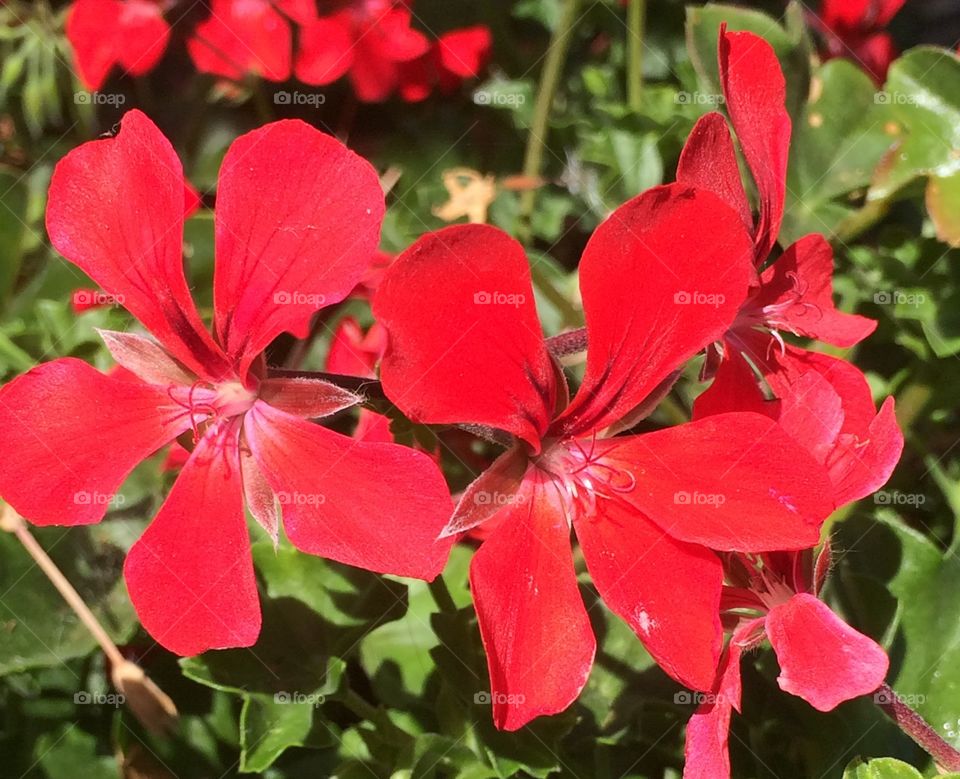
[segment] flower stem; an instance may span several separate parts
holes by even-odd
[[[646,16],[646,0],[629,0],[628,13],[628,38],[627,89],[628,105],[633,112],[640,112],[642,105],[643,79],[643,44]]]
[[[900,729],[914,740],[921,747],[931,755],[937,765],[942,769],[953,772],[960,772],[960,753],[948,743],[913,709],[885,682],[878,690],[874,697],[876,704],[897,724]]]
[[[51,582],[98,643],[108,660],[110,667],[110,677],[114,686],[124,697],[124,701],[137,719],[151,732],[161,733],[172,728],[178,717],[177,709],[172,699],[151,680],[136,663],[126,659],[82,598],[30,532],[24,520],[8,504],[0,507],[0,529],[14,534],[38,566]]]
[[[530,179],[540,178],[551,109],[556,94],[571,40],[579,0],[563,0],[561,14],[547,50],[524,157],[523,175]],[[536,191],[532,189],[522,193],[520,204],[520,237],[527,241],[530,236],[529,222],[535,203]]]

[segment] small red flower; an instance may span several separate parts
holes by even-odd
[[[723,589],[724,619],[735,626],[721,661],[716,683],[687,725],[684,779],[730,779],[730,766],[728,750],[729,727],[732,711],[741,711],[740,661],[743,653],[760,645],[766,637],[775,651],[780,666],[779,687],[803,699],[820,711],[829,711],[845,701],[874,692],[883,683],[890,662],[878,643],[847,625],[817,597],[829,564],[829,549],[825,548],[814,565],[812,551],[771,553],[754,557],[726,555],[726,575],[738,584]]]
[[[399,92],[402,98],[409,102],[417,102],[426,99],[436,87],[443,93],[453,92],[466,80],[478,77],[489,60],[492,44],[492,38],[489,28],[479,25],[451,31],[442,35],[426,54],[417,59],[401,65]]]
[[[837,311],[832,300],[833,253],[829,244],[821,235],[809,235],[796,242],[760,273],[759,280],[721,341],[708,351],[704,376],[716,375],[711,397],[741,402],[735,397],[753,374],[746,361],[755,366],[777,397],[795,405],[805,392],[793,383],[811,370],[819,371],[843,406],[838,411],[844,440],[850,440],[849,453],[874,470],[869,475],[858,469],[858,483],[851,489],[838,485],[838,503],[872,492],[889,477],[902,447],[902,436],[894,417],[892,399],[877,416],[863,375],[849,363],[785,344],[782,331],[850,348],[875,330],[875,321]],[[759,215],[755,222],[741,179],[734,146],[725,119],[718,113],[707,114],[696,124],[681,156],[677,177],[681,182],[710,189],[730,205],[753,235],[757,270],[766,264],[777,241],[783,216],[791,125],[785,106],[785,82],[774,51],[766,41],[750,33],[728,33],[724,28],[720,33],[719,66],[728,113],[758,191]],[[702,405],[725,411],[732,410],[727,402],[705,398]]]
[[[730,327],[754,277],[750,235],[716,195],[679,184],[653,189],[616,210],[593,234],[579,267],[589,344],[586,372],[577,396],[569,402],[563,373],[548,352],[536,312],[528,262],[521,245],[501,232],[484,225],[454,226],[423,237],[389,268],[374,301],[374,313],[390,335],[380,374],[386,394],[412,421],[431,424],[469,423],[493,427],[513,436],[513,445],[465,491],[444,534],[456,534],[491,521],[497,524],[471,562],[471,584],[488,660],[496,726],[513,731],[537,716],[564,710],[582,690],[592,664],[596,642],[577,585],[570,543],[572,525],[600,595],[633,629],[668,674],[699,690],[712,688],[723,636],[718,616],[723,573],[719,559],[710,549],[748,551],[803,548],[818,542],[820,523],[832,509],[825,470],[773,422],[757,414],[727,414],[643,435],[614,436],[650,410],[683,363]],[[708,295],[709,305],[686,304],[692,291]]]
[[[76,0],[69,10],[66,25],[66,35],[73,49],[78,77],[85,87],[92,91],[100,89],[115,65],[131,75],[142,75],[154,68],[163,55],[169,40],[170,28],[163,16],[160,0]]]
[[[278,502],[288,538],[300,550],[379,572],[430,578],[442,569],[450,543],[434,543],[451,507],[444,479],[427,456],[402,446],[355,441],[311,422],[359,402],[357,396],[321,380],[269,378],[262,351],[282,331],[303,332],[316,309],[342,301],[361,279],[377,245],[385,202],[374,169],[332,138],[297,120],[273,123],[236,139],[225,157],[220,174],[215,215],[214,335],[206,330],[190,296],[182,256],[184,177],[175,150],[146,116],[134,110],[124,117],[118,137],[86,143],[59,162],[50,186],[47,225],[52,244],[138,319],[158,340],[131,333],[103,332],[107,347],[129,374],[110,377],[73,358],[40,365],[0,389],[0,423],[7,445],[19,455],[0,464],[0,496],[37,525],[78,525],[99,522],[123,480],[139,462],[175,439],[192,432],[192,452],[156,518],[130,550],[125,566],[126,587],[144,626],[165,648],[182,655],[255,643],[260,629],[260,612],[243,505],[275,539],[278,532]]]
[[[331,83],[347,73],[359,99],[366,102],[379,102],[390,96],[399,85],[401,64],[413,61],[426,54],[430,48],[429,38],[411,26],[412,12],[407,0],[357,0],[346,3],[341,10],[303,27],[296,69],[297,78],[309,84],[320,85]]]
[[[281,82],[291,78],[293,35],[290,21],[303,25],[312,23],[318,17],[314,0],[213,0],[210,17],[198,25],[186,45],[198,71],[240,82],[248,74],[257,75],[269,81]]]
[[[819,16],[811,13],[812,23],[822,34],[824,41],[824,56],[828,59],[839,57],[847,58],[859,64],[878,84],[883,82],[890,64],[899,55],[893,40],[885,30],[887,26],[905,4],[906,0],[823,0]]]
[[[341,320],[333,334],[326,364],[326,371],[336,374],[367,377],[376,380],[376,368],[386,348],[387,338],[386,332],[378,323],[374,323],[365,334],[357,321],[350,316]],[[358,423],[352,437],[366,441],[394,442],[389,417],[367,409],[360,409]]]

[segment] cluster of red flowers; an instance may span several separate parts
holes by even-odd
[[[728,777],[727,728],[740,699],[740,657],[767,637],[780,663],[779,686],[823,710],[879,687],[888,661],[879,645],[846,625],[817,597],[829,563],[820,530],[833,509],[875,491],[891,475],[904,443],[889,398],[877,412],[862,373],[844,360],[786,343],[784,332],[847,347],[867,337],[875,323],[836,311],[832,301],[832,251],[823,236],[811,235],[779,251],[791,128],[781,70],[771,47],[757,35],[722,31],[719,58],[725,104],[757,194],[757,217],[742,182],[728,121],[717,112],[703,117],[689,137],[674,183],[653,188],[618,208],[595,230],[579,265],[587,356],[584,377],[574,397],[540,326],[524,247],[495,227],[463,224],[425,235],[386,268],[376,252],[385,202],[374,169],[335,140],[298,121],[276,122],[237,139],[224,159],[217,194],[213,328],[206,329],[190,296],[182,265],[184,174],[171,145],[141,112],[129,112],[115,138],[86,143],[59,163],[51,184],[46,226],[54,246],[126,307],[155,337],[105,331],[102,337],[123,371],[108,376],[73,358],[41,365],[0,389],[0,423],[16,456],[0,464],[0,495],[35,524],[85,524],[102,520],[113,495],[137,463],[176,438],[192,450],[160,512],[129,554],[125,568],[128,591],[144,625],[159,643],[180,655],[253,644],[260,630],[260,614],[243,508],[276,540],[280,524],[298,549],[369,570],[428,579],[438,574],[454,541],[481,528],[484,539],[471,564],[470,582],[488,660],[495,724],[508,731],[569,706],[587,682],[597,645],[576,580],[571,531],[602,600],[630,626],[666,673],[704,696],[688,728],[686,777]],[[414,423],[483,426],[511,442],[454,504],[433,457],[392,442],[385,418],[368,416],[352,439],[315,422],[364,400],[325,378],[281,378],[265,364],[264,350],[282,331],[302,336],[315,312],[371,287],[376,325],[367,334],[348,319],[335,334],[329,368],[371,378],[378,361],[384,394]],[[705,352],[703,378],[713,381],[697,401],[692,422],[651,432],[630,432],[671,389],[685,363]]]
[[[198,71],[236,82],[251,74],[276,83],[295,77],[308,85],[327,85],[347,74],[360,101],[379,102],[396,93],[410,103],[425,99],[435,89],[450,91],[482,72],[492,48],[489,29],[480,25],[447,32],[434,39],[413,27],[412,0],[335,0],[324,15],[319,14],[315,0],[212,0],[209,17],[197,25],[186,42],[189,53]],[[162,0],[75,0],[68,15],[67,36],[74,50],[78,76],[88,89],[98,90],[115,67],[137,76],[153,69],[165,53],[172,32]]]

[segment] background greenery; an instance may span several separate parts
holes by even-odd
[[[162,65],[145,79],[115,77],[103,91],[124,98],[122,106],[82,104],[62,32],[63,6],[15,2],[0,10],[0,372],[5,380],[41,361],[71,355],[109,366],[94,328],[124,326],[126,314],[116,307],[74,314],[71,292],[93,285],[48,246],[43,227],[46,185],[61,155],[112,127],[131,106],[145,109],[177,145],[191,180],[213,205],[219,160],[234,137],[273,118],[296,115],[341,136],[380,169],[400,176],[391,193],[382,246],[394,252],[443,223],[432,211],[447,199],[441,172],[464,165],[498,178],[488,219],[528,243],[543,321],[550,334],[582,324],[575,279],[576,260],[592,230],[609,210],[653,184],[671,180],[683,141],[698,116],[715,106],[690,96],[715,94],[715,40],[719,21],[761,33],[774,45],[786,69],[794,128],[784,242],[814,231],[827,234],[837,250],[837,294],[843,309],[877,318],[880,328],[851,358],[867,372],[878,398],[894,393],[908,442],[901,464],[880,498],[864,500],[833,520],[835,560],[826,598],[851,624],[880,640],[892,655],[890,681],[954,745],[960,747],[960,465],[957,399],[960,376],[960,250],[960,187],[960,61],[945,49],[913,48],[893,66],[885,92],[912,98],[884,101],[869,78],[846,60],[817,64],[801,8],[768,1],[762,10],[650,0],[642,56],[644,91],[627,99],[627,11],[614,0],[580,1],[545,135],[531,134],[544,57],[569,0],[498,0],[481,4],[418,0],[417,15],[434,31],[482,21],[492,27],[496,52],[486,82],[418,104],[357,105],[345,83],[324,90],[324,104],[297,111],[270,99],[275,91],[297,86],[251,84],[228,93],[186,65],[181,25]],[[180,661],[157,647],[137,626],[120,575],[123,555],[156,510],[172,479],[153,458],[123,488],[124,501],[97,527],[35,531],[116,639],[177,703],[182,719],[172,735],[148,734],[123,707],[75,703],[77,691],[110,692],[103,656],[14,538],[0,534],[0,774],[13,777],[223,777],[245,772],[270,777],[678,777],[682,766],[683,724],[692,712],[627,628],[604,610],[586,576],[581,584],[599,640],[598,663],[581,698],[569,711],[509,735],[492,729],[488,704],[475,702],[489,684],[466,581],[471,548],[458,546],[444,575],[451,598],[436,598],[427,585],[377,577],[271,545],[255,525],[252,530],[265,619],[262,637],[253,650],[217,652]],[[840,777],[855,757],[903,759],[850,766],[853,779],[914,777],[932,770],[925,756],[867,700],[852,701],[825,715],[777,689],[773,653],[763,652],[744,663],[745,715],[735,718],[731,742],[735,777]],[[187,224],[186,251],[200,301],[208,307],[213,255],[211,211],[203,210]],[[909,2],[892,29],[903,47],[950,40],[952,18],[932,19],[933,4]],[[651,420],[653,425],[684,416],[700,387],[690,375]],[[531,165],[517,187],[528,144],[538,136],[547,140],[531,209]],[[300,366],[322,368],[328,329],[319,328]],[[450,456],[445,464],[453,487],[461,487],[472,475]],[[368,319],[365,308],[352,303],[327,315],[328,326],[346,312]],[[270,355],[276,365],[291,360],[290,343],[281,339]],[[275,694],[304,695],[304,703],[276,703]],[[478,465],[491,452],[471,443]]]

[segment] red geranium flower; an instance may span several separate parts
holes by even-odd
[[[146,116],[134,110],[125,116],[118,137],[88,143],[68,154],[56,167],[50,190],[46,224],[53,245],[138,318],[157,340],[130,333],[102,333],[113,356],[140,380],[107,376],[76,359],[61,359],[35,368],[0,389],[0,425],[7,445],[18,454],[0,464],[0,495],[35,524],[81,525],[100,521],[120,484],[138,463],[169,442],[192,430],[193,450],[163,507],[126,558],[125,575],[130,597],[146,629],[166,648],[184,656],[209,649],[252,645],[259,636],[260,614],[243,504],[276,539],[279,501],[288,538],[300,550],[376,571],[427,578],[437,575],[444,563],[448,546],[434,542],[450,509],[449,494],[437,468],[424,454],[396,445],[358,442],[310,422],[358,402],[357,396],[323,381],[269,378],[262,351],[281,331],[303,332],[315,310],[343,299],[362,277],[378,242],[384,203],[376,171],[340,143],[299,121],[276,122],[239,138],[228,151],[221,168],[215,217],[217,253],[214,284],[214,336],[206,330],[190,297],[182,259],[184,176],[174,149]]]
[[[735,625],[711,694],[703,700],[687,726],[684,779],[730,779],[728,744],[731,711],[741,709],[740,661],[743,653],[760,645],[766,636],[773,648],[780,666],[779,687],[803,699],[820,711],[830,711],[842,702],[876,691],[885,679],[889,662],[884,650],[874,641],[848,626],[817,597],[830,562],[829,547],[825,547],[815,564],[812,551],[767,554],[756,557],[730,555],[725,559],[727,575],[737,584],[723,589],[724,618]]]
[[[785,344],[780,332],[784,331],[844,347],[853,346],[875,330],[875,321],[836,310],[832,298],[833,253],[829,244],[821,235],[809,235],[796,242],[760,273],[759,281],[720,343],[708,349],[704,377],[716,374],[713,392],[728,398],[737,393],[737,387],[722,388],[723,383],[753,375],[747,361],[757,368],[778,398],[801,397],[803,392],[792,386],[799,376],[816,369],[833,388],[843,407],[838,410],[851,451],[874,471],[854,492],[873,482],[883,484],[895,464],[903,441],[889,400],[878,416],[861,373],[846,362]],[[729,33],[724,29],[720,33],[719,66],[727,110],[758,191],[759,215],[755,221],[744,189],[730,132],[721,113],[708,113],[696,124],[681,156],[677,177],[681,182],[710,189],[731,206],[754,236],[755,263],[758,270],[766,264],[777,241],[783,217],[791,126],[785,106],[785,83],[775,53],[766,41],[750,33]],[[718,372],[722,362],[741,363]],[[838,495],[838,502],[847,502],[850,490]]]
[[[304,26],[301,33],[300,48],[295,67],[297,78],[307,84],[322,85],[331,83],[348,73],[357,97],[364,102],[380,102],[392,95],[402,83],[409,68],[431,53],[431,44],[427,36],[412,27],[412,3],[407,0],[348,0],[336,4],[339,9]]]
[[[317,13],[314,0],[213,0],[210,17],[198,25],[186,46],[198,70],[235,81],[241,80],[248,74],[258,75],[266,80],[280,82],[288,80],[291,74],[293,38],[290,20],[305,26],[316,19]]]
[[[171,29],[163,17],[160,0],[76,0],[69,11],[66,24],[66,35],[73,49],[78,77],[85,87],[92,91],[100,89],[114,66],[118,66],[131,75],[144,75],[159,62],[168,44]]]
[[[580,262],[580,280],[589,344],[585,376],[577,396],[568,404],[566,382],[548,350],[537,318],[527,259],[521,245],[495,228],[481,225],[454,226],[423,237],[390,267],[374,300],[374,313],[390,334],[381,374],[386,395],[415,422],[433,424],[468,423],[493,427],[512,435],[514,444],[466,490],[444,534],[456,534],[494,519],[498,523],[471,562],[471,584],[488,660],[496,726],[513,731],[537,716],[563,710],[581,692],[593,661],[595,641],[577,585],[570,543],[572,524],[597,589],[610,608],[628,622],[664,669],[681,682],[704,691],[712,687],[723,637],[718,615],[723,574],[719,559],[710,549],[748,551],[804,548],[817,543],[821,522],[832,509],[825,470],[772,421],[757,414],[729,414],[643,435],[612,436],[651,409],[679,366],[729,328],[754,276],[750,235],[717,197],[706,191],[675,185],[653,189],[616,210],[595,232]],[[686,303],[694,290],[710,301],[703,306]]]
[[[841,57],[856,61],[879,83],[883,82],[890,64],[899,55],[893,40],[885,29],[907,0],[823,0],[819,16],[811,13],[813,25],[822,33],[824,41],[824,55],[827,59]]]

